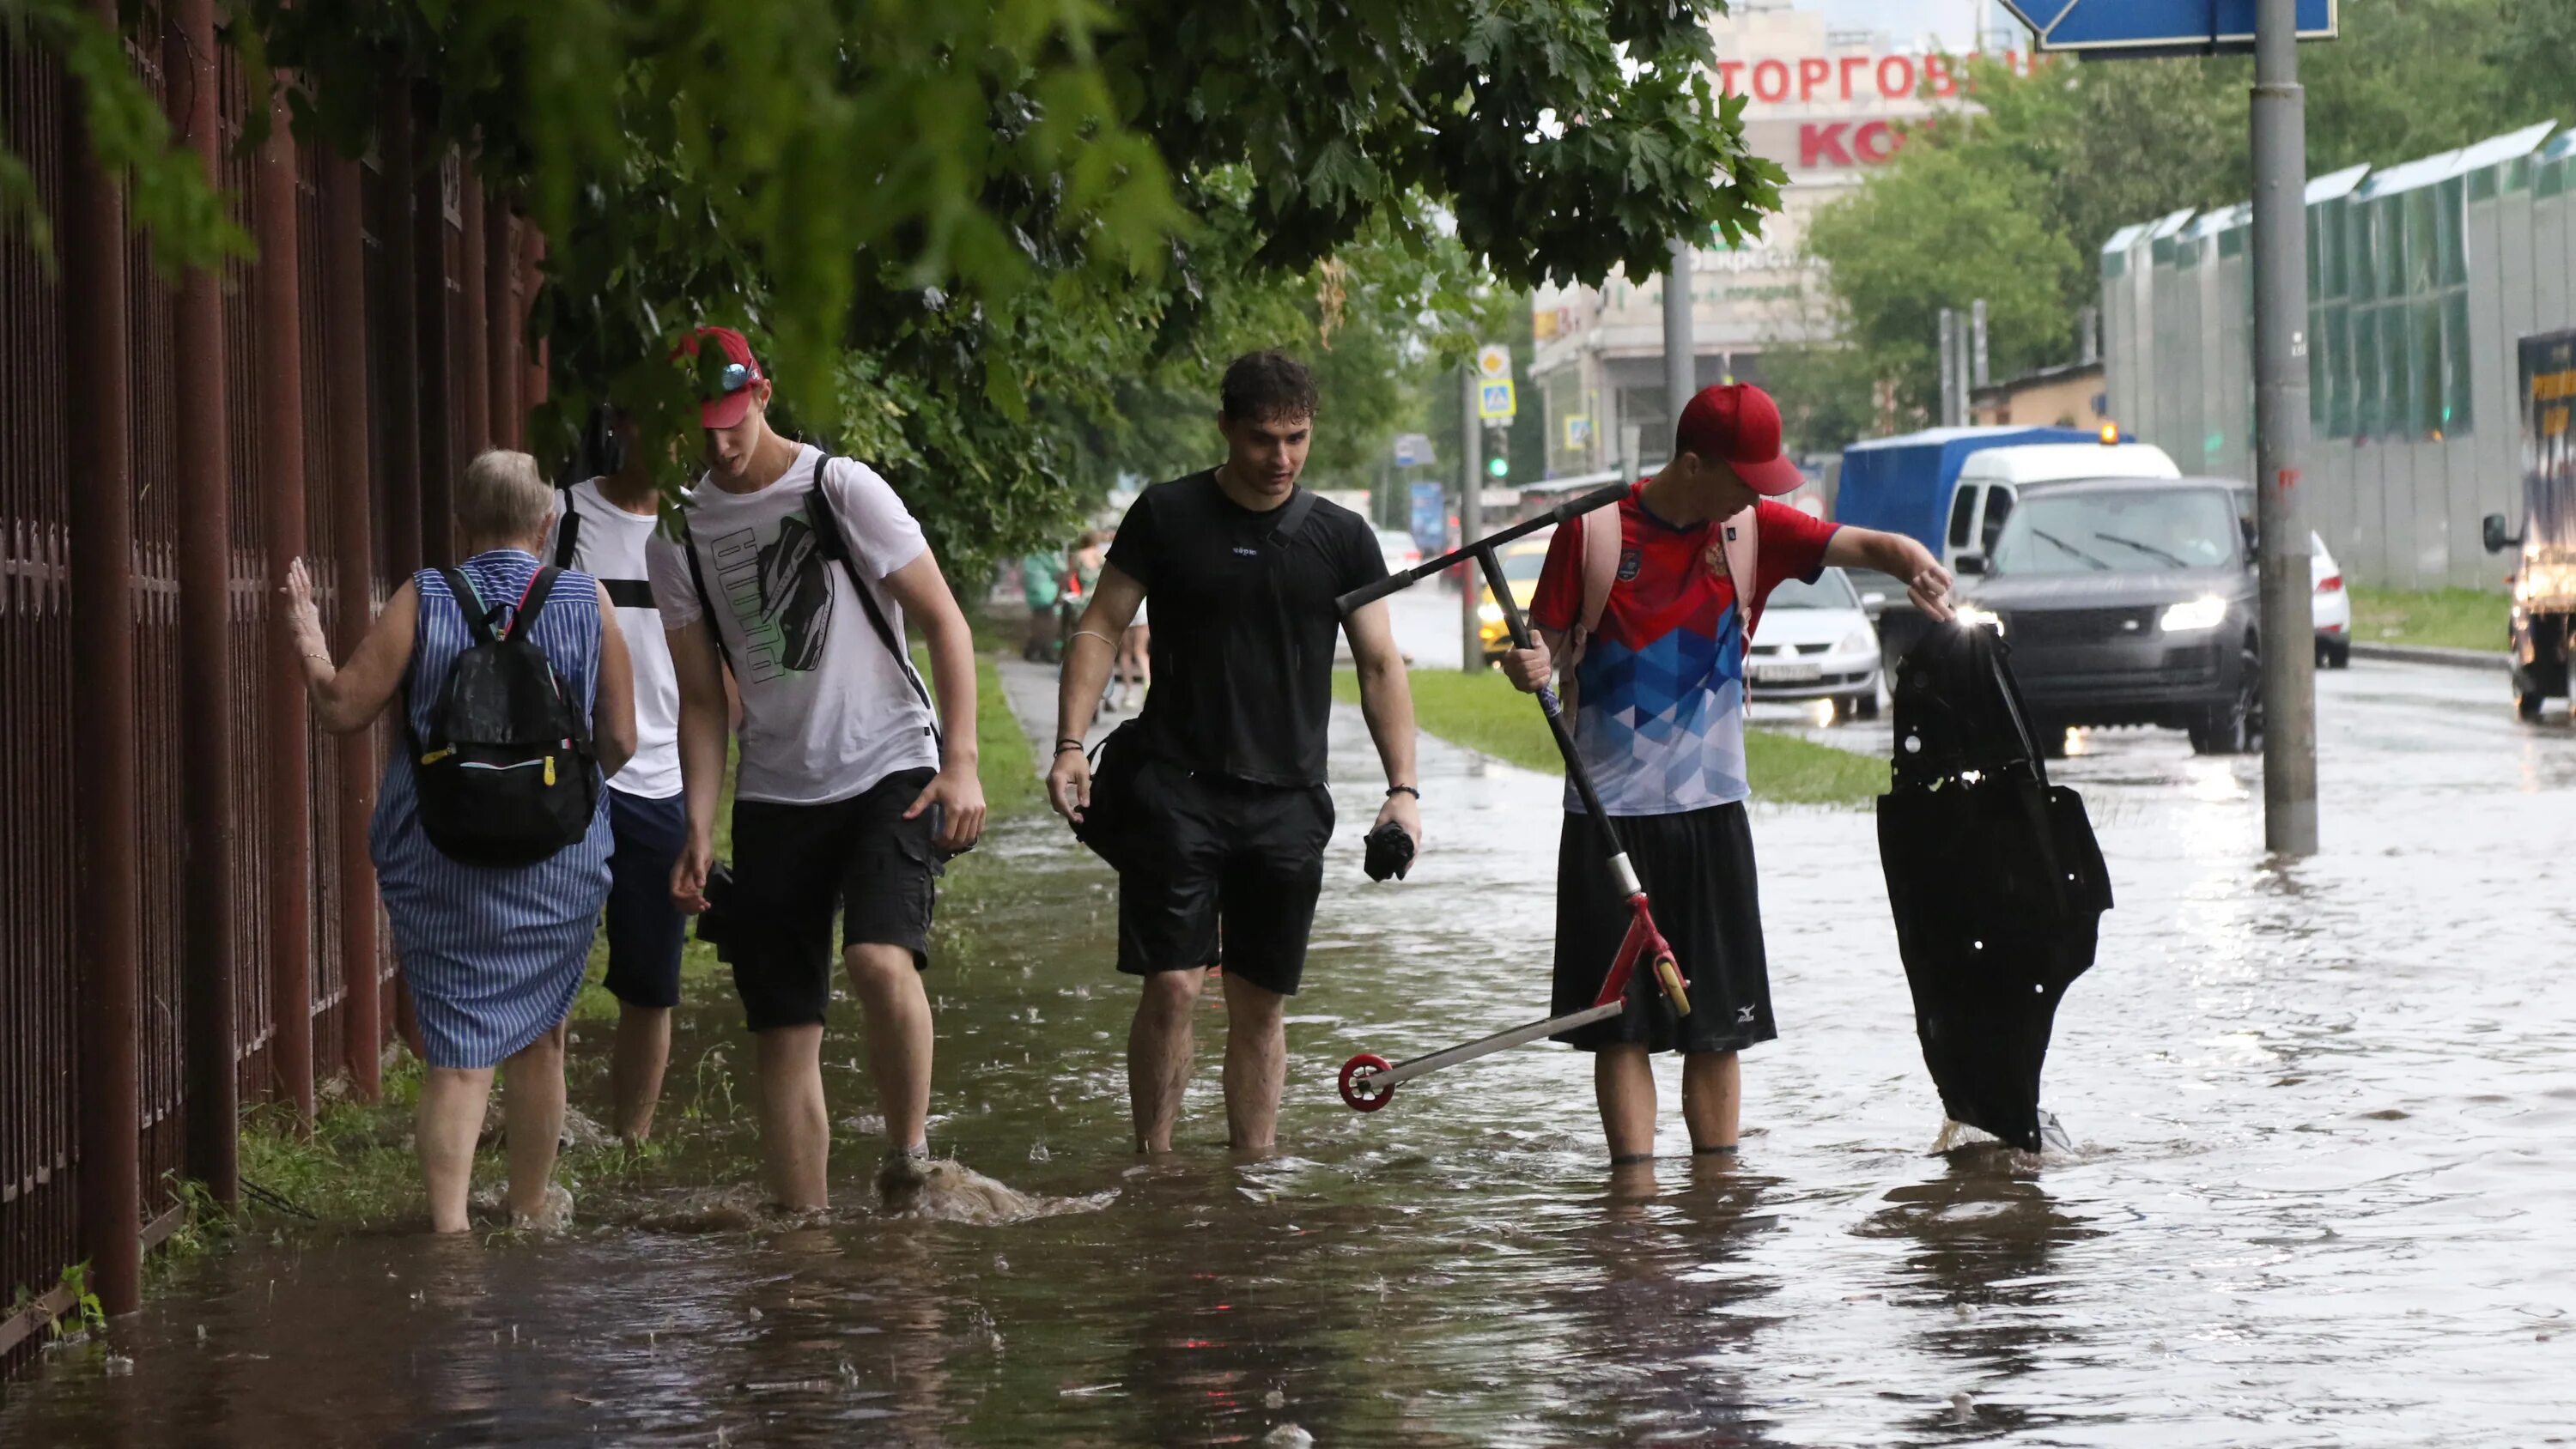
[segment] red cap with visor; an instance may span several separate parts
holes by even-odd
[[[1798,488],[1805,479],[1795,463],[1782,456],[1782,420],[1775,402],[1762,388],[1749,384],[1728,384],[1700,389],[1683,411],[1676,430],[1675,451],[1724,462],[1760,495],[1780,496]]]
[[[711,341],[723,362],[716,366],[711,358],[701,364],[701,425],[708,429],[730,428],[741,422],[753,402],[752,384],[767,380],[745,336],[732,328],[700,326],[674,350],[672,357],[700,358],[702,342]]]

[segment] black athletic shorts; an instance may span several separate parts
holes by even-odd
[[[1619,1044],[1643,1044],[1652,1051],[1731,1052],[1776,1038],[1746,809],[1738,803],[1675,814],[1615,818],[1614,824],[1685,980],[1693,1011],[1678,1020],[1652,974],[1651,961],[1640,960],[1628,985],[1629,1009],[1621,1015],[1553,1038],[1586,1051]],[[1594,1003],[1632,917],[1589,818],[1569,813],[1561,829],[1552,1015],[1578,1012]]]
[[[1297,994],[1335,816],[1326,786],[1270,786],[1192,771],[1151,756],[1139,761],[1135,779],[1141,857],[1119,875],[1119,971],[1142,976],[1217,964],[1222,939],[1222,964],[1229,975],[1282,995]]]
[[[613,843],[610,859],[611,885],[605,908],[605,932],[609,949],[604,986],[620,1003],[666,1010],[677,1005],[687,920],[672,897],[670,883],[674,865],[687,840],[687,819],[682,796],[646,800],[611,788],[609,792]]]
[[[891,775],[856,797],[815,805],[738,800],[733,812],[733,889],[726,908],[733,925],[726,952],[751,1032],[824,1022],[835,960],[832,925],[836,905],[843,920],[840,945],[886,944],[910,950],[917,969],[924,969],[942,858],[935,846],[936,810],[907,821],[901,815],[934,777],[934,770],[920,767]]]

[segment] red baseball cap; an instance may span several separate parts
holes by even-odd
[[[1726,463],[1759,494],[1776,497],[1793,491],[1806,480],[1796,464],[1782,456],[1782,421],[1775,402],[1762,388],[1749,384],[1728,384],[1701,389],[1683,410],[1676,431],[1675,450]]]
[[[700,357],[702,341],[711,340],[725,363],[718,369],[701,369],[706,379],[702,386],[711,390],[702,397],[701,426],[710,429],[730,428],[741,422],[753,402],[752,384],[767,380],[745,336],[732,328],[700,326],[674,350],[672,357]]]

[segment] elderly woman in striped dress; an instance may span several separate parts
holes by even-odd
[[[569,1194],[551,1184],[564,1107],[563,1048],[557,1031],[579,990],[593,931],[610,885],[608,795],[602,789],[587,836],[534,865],[500,868],[462,863],[442,854],[422,832],[410,752],[397,749],[388,761],[371,830],[371,849],[406,988],[414,1001],[428,1070],[419,1105],[417,1138],[434,1232],[465,1231],[472,1162],[496,1065],[504,1073],[509,1207],[514,1222],[553,1225],[569,1217]],[[309,694],[321,727],[339,734],[367,729],[391,703],[405,709],[414,735],[425,735],[452,662],[470,645],[468,621],[440,572],[425,569],[397,589],[345,665],[335,666],[321,627],[309,575],[300,559],[290,569],[285,589]],[[559,576],[531,630],[575,705],[590,709],[595,752],[603,775],[613,774],[634,751],[635,737],[629,659],[604,590],[591,576],[568,572]],[[493,451],[471,462],[456,493],[457,520],[470,554],[458,567],[484,600],[522,600],[532,583],[556,505],[555,492],[525,453]]]

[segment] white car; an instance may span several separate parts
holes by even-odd
[[[1413,536],[1407,531],[1379,528],[1375,532],[1381,549],[1386,569],[1391,574],[1417,567],[1423,560],[1422,552]]]
[[[1813,585],[1792,578],[1781,583],[1770,596],[1747,656],[1748,695],[1752,700],[1772,702],[1830,699],[1836,723],[1879,715],[1880,644],[1858,593],[1841,568],[1826,568]]]
[[[2351,603],[2340,568],[2320,536],[2312,534],[2312,609],[2319,666],[2336,669],[2347,668],[2350,661],[2352,618]]]

